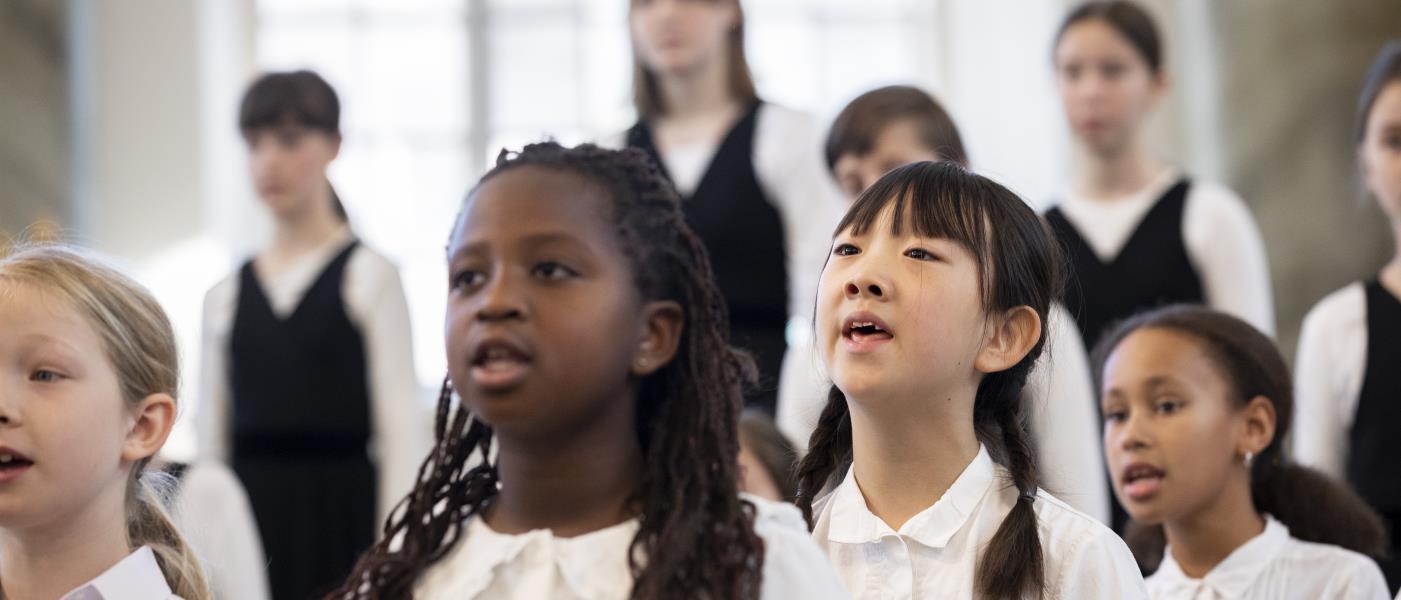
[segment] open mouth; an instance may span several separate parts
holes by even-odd
[[[879,344],[893,339],[894,335],[889,326],[881,319],[870,313],[861,312],[852,314],[844,320],[842,328],[842,336],[847,342],[850,348],[859,350],[864,349],[870,349]]]
[[[487,339],[478,345],[471,362],[471,377],[476,384],[486,389],[501,389],[511,387],[521,382],[533,361],[530,354],[518,346],[503,339]]]
[[[1165,474],[1161,469],[1142,463],[1135,463],[1124,470],[1122,477],[1124,494],[1131,499],[1136,500],[1146,499],[1154,495],[1160,490]]]
[[[0,450],[0,482],[10,481],[26,471],[33,465],[33,461],[21,454],[10,450]]]

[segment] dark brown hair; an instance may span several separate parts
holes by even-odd
[[[1093,0],[1079,5],[1070,12],[1062,22],[1054,39],[1053,47],[1058,45],[1068,29],[1072,26],[1085,21],[1098,20],[1108,25],[1125,38],[1137,51],[1145,61],[1151,73],[1157,76],[1162,70],[1163,63],[1161,39],[1154,21],[1150,14],[1136,3],[1125,0]]]
[[[985,314],[991,315],[1025,305],[1036,311],[1043,324],[1060,287],[1058,248],[1043,221],[1013,192],[952,162],[918,162],[890,171],[859,196],[835,231],[849,230],[858,235],[874,226],[885,209],[893,204],[892,234],[899,235],[906,225],[921,236],[950,239],[969,249],[979,263],[981,295]],[[1047,328],[1043,327],[1037,343],[1020,362],[1007,370],[985,375],[978,386],[973,407],[974,432],[997,462],[1007,469],[1020,497],[978,560],[975,587],[979,598],[1040,597],[1045,585],[1045,562],[1032,501],[1038,485],[1034,455],[1024,425],[1024,401],[1021,393],[1031,369],[1044,348]],[[799,470],[798,505],[811,525],[813,501],[818,493],[834,484],[835,475],[850,467],[852,459],[851,419],[848,404],[840,389],[833,385]]]
[[[317,73],[306,69],[290,72],[274,72],[262,74],[245,92],[240,105],[239,128],[244,137],[256,130],[279,127],[290,123],[318,131],[336,139],[341,137],[339,126],[340,104],[334,88]],[[348,214],[333,186],[330,191],[333,208],[342,221],[348,221]]]
[[[765,548],[753,529],[754,506],[739,498],[737,488],[738,425],[742,387],[754,377],[753,361],[727,344],[728,317],[701,242],[686,225],[675,190],[643,152],[633,149],[613,152],[587,144],[568,149],[552,142],[528,145],[518,153],[502,153],[495,167],[481,181],[527,166],[575,174],[609,192],[617,234],[629,257],[638,289],[646,300],[673,300],[683,307],[686,322],[676,357],[641,383],[637,403],[637,433],[644,452],[644,469],[632,502],[639,514],[640,527],[628,553],[635,581],[631,598],[758,598]],[[499,482],[492,456],[492,429],[460,406],[453,407],[451,385],[445,382],[438,402],[434,448],[420,468],[415,489],[397,506],[384,528],[382,540],[365,553],[348,581],[332,598],[410,598],[417,577],[459,543],[464,524],[492,501]],[[472,455],[477,454],[481,464],[468,468]]]
[[[727,81],[731,97],[742,104],[747,104],[757,101],[757,93],[748,64],[744,48],[744,22],[742,6],[738,0],[710,0],[714,2],[731,2],[740,13],[738,23],[728,34],[726,43],[728,59],[727,68]],[[663,116],[667,113],[666,103],[655,74],[642,61],[638,54],[634,39],[633,46],[633,103],[640,119],[648,119]],[[635,6],[639,0],[633,0],[629,6]]]
[[[1365,138],[1371,110],[1383,89],[1393,82],[1401,81],[1401,40],[1394,40],[1387,43],[1378,53],[1367,73],[1358,105],[1356,120],[1356,143],[1361,144]]]
[[[772,419],[765,413],[755,410],[744,410],[740,420],[740,434],[744,443],[753,452],[777,487],[782,499],[791,503],[796,498],[797,486],[795,475],[798,457],[795,447],[790,441],[777,427]]]
[[[1284,451],[1284,438],[1292,423],[1294,404],[1293,389],[1287,364],[1273,341],[1240,318],[1200,306],[1175,305],[1135,316],[1113,328],[1096,347],[1092,358],[1097,389],[1101,389],[1105,365],[1111,353],[1133,332],[1144,329],[1170,330],[1191,336],[1201,344],[1231,389],[1230,400],[1235,408],[1243,408],[1253,397],[1262,396],[1270,400],[1276,412],[1276,435],[1250,465],[1252,497],[1256,510],[1271,515],[1289,528],[1291,536],[1306,541],[1335,545],[1375,557],[1383,555],[1387,539],[1379,516],[1353,491],[1317,471],[1292,463]],[[1165,541],[1161,525],[1151,526],[1131,521],[1125,537],[1144,571],[1153,572],[1161,562]]]
[[[832,169],[843,155],[863,155],[872,151],[877,137],[890,125],[898,121],[912,121],[923,144],[938,155],[940,159],[954,161],[966,167],[968,163],[967,154],[956,126],[949,114],[932,96],[913,86],[893,85],[865,92],[847,104],[835,118],[826,138],[825,153],[828,169]]]

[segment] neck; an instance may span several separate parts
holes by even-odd
[[[1381,283],[1395,295],[1401,298],[1401,217],[1391,219],[1391,225],[1396,246],[1396,254],[1383,268],[1379,276]]]
[[[730,90],[728,66],[720,56],[685,72],[657,74],[657,81],[666,107],[662,120],[683,122],[693,119],[702,119],[735,110],[737,103]]]
[[[1255,509],[1250,493],[1247,475],[1238,478],[1206,506],[1188,517],[1166,523],[1164,528],[1173,557],[1186,575],[1193,578],[1202,578],[1234,551],[1264,530],[1265,521]]]
[[[974,432],[972,411],[974,390],[963,390],[961,394],[943,394],[930,398],[903,398],[896,402],[868,403],[847,399],[852,421],[853,468],[869,509],[893,529],[898,530],[912,517],[937,502],[949,489],[979,452],[979,443]],[[886,410],[867,409],[868,405]]]
[[[517,534],[538,529],[550,529],[559,537],[572,537],[618,524],[636,516],[628,503],[637,490],[643,467],[644,460],[630,407],[578,429],[577,434],[541,436],[524,439],[498,434],[500,445],[498,468],[502,488],[485,518],[493,529],[502,533]],[[618,402],[629,406],[631,399]]]
[[[1076,171],[1073,184],[1076,192],[1087,198],[1099,200],[1111,200],[1134,194],[1148,185],[1161,171],[1163,166],[1146,151],[1137,140],[1126,144],[1123,148],[1111,151],[1098,152],[1082,147],[1079,154],[1079,167]]]
[[[127,539],[124,509],[124,487],[115,486],[101,497],[82,509],[79,515],[69,515],[42,526],[16,529],[0,529],[0,579],[4,585],[0,599],[58,598],[97,577],[127,556],[132,550]]]
[[[327,183],[317,188],[316,195],[304,210],[277,216],[270,253],[279,256],[296,256],[319,247],[332,237],[342,232],[347,227],[336,213],[332,203],[330,185]]]

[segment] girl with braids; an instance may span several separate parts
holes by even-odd
[[[450,283],[446,328],[449,375],[438,404],[435,447],[421,468],[418,485],[394,513],[380,542],[366,553],[336,598],[838,598],[846,596],[792,507],[739,496],[736,484],[741,387],[752,375],[752,365],[726,343],[726,313],[701,243],[685,224],[675,191],[643,153],[542,143],[502,157],[469,194],[447,245]]]
[[[1145,571],[1154,571],[1147,584],[1152,599],[1240,600],[1339,599],[1386,600],[1390,597],[1377,563],[1363,554],[1377,555],[1386,547],[1379,519],[1356,494],[1318,472],[1293,464],[1283,453],[1283,439],[1293,417],[1293,391],[1285,360],[1269,338],[1241,319],[1202,307],[1174,306],[1137,316],[1108,332],[1095,354],[1106,424],[1104,443],[1115,491],[1130,515],[1129,539]]]
[[[1045,343],[1045,320],[1057,290],[1057,248],[1037,215],[1011,191],[952,162],[921,162],[894,169],[861,194],[841,221],[819,287],[816,314],[818,349],[834,384],[799,470],[799,505],[814,524],[813,534],[854,594],[861,598],[1145,598],[1142,580],[1127,548],[1111,530],[1039,489],[1035,463],[1024,423],[1023,386]],[[835,487],[815,504],[819,493]]]
[[[1401,347],[1401,39],[1391,41],[1380,51],[1368,73],[1358,105],[1355,135],[1357,157],[1365,186],[1387,218],[1397,246],[1391,260],[1366,280],[1355,282],[1323,298],[1304,319],[1295,366],[1300,418],[1294,424],[1294,448],[1298,461],[1351,484],[1383,517],[1390,527],[1390,554],[1380,561],[1391,590],[1401,589],[1401,478],[1397,477],[1395,458],[1401,455],[1401,402],[1401,374],[1395,367]]]
[[[174,334],[166,315],[146,290],[116,271],[76,251],[58,246],[21,247],[0,260],[0,598],[116,599],[121,598],[207,600],[211,598],[199,561],[171,521],[153,484],[163,475],[147,465],[166,440],[177,414],[178,367]]]

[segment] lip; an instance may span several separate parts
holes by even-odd
[[[893,340],[894,333],[887,323],[875,314],[868,311],[858,311],[849,314],[842,322],[841,330],[841,340],[849,352],[860,354],[873,352]],[[858,325],[868,325],[873,326],[880,332],[875,334],[862,334],[856,330]]]
[[[469,378],[472,385],[487,392],[502,392],[511,390],[524,382],[532,367],[534,358],[527,344],[507,334],[498,332],[483,336],[471,346]]]
[[[33,464],[33,460],[26,455],[15,450],[7,446],[0,445],[0,455],[8,454],[21,464],[5,463],[9,466],[0,467],[0,484],[7,483],[18,478],[32,468]]]
[[[1166,474],[1162,468],[1143,461],[1138,461],[1128,465],[1121,470],[1119,476],[1119,484],[1124,495],[1130,500],[1138,502],[1149,500],[1158,494],[1161,490]]]

